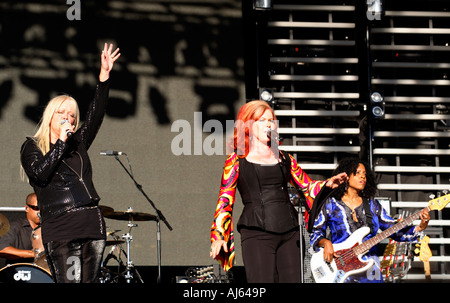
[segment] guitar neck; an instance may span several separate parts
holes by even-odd
[[[372,238],[355,247],[354,246],[354,250],[357,255],[363,254],[368,251],[374,246],[381,242],[383,240],[407,226],[412,224],[416,220],[420,217],[421,211],[418,211],[409,217],[403,220],[391,227],[383,231]]]
[[[424,270],[426,278],[427,279],[431,279],[431,273],[430,264],[427,260],[427,262],[424,261]]]

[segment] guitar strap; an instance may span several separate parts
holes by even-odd
[[[365,214],[366,214],[367,224],[370,229],[371,233],[373,229],[373,224],[372,217],[373,217],[372,213],[370,209],[370,203],[368,199],[367,198],[363,198],[363,203]]]

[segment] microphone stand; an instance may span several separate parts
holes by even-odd
[[[304,259],[303,234],[303,216],[302,207],[300,204],[298,207],[298,213],[299,231],[300,235],[299,236],[300,259],[300,279],[301,277],[300,283],[304,283]]]
[[[303,195],[301,197],[301,191],[296,185],[295,181],[293,181],[294,189],[296,190],[299,202],[297,206],[298,208],[299,237],[300,259],[300,283],[304,283],[304,251],[303,253],[304,248],[303,241],[304,241],[303,236],[303,218],[302,205],[306,211],[310,211],[309,207],[307,204],[306,200],[302,199]],[[266,131],[269,140],[268,145],[272,150],[273,154],[279,154],[279,142],[283,140],[278,133],[274,129],[269,129]]]
[[[169,230],[172,231],[173,229],[164,216],[160,210],[156,208],[155,204],[153,202],[147,195],[144,191],[141,184],[137,183],[137,182],[133,176],[123,164],[117,155],[114,155],[116,159],[126,172],[135,184],[137,188],[143,195],[146,199],[149,202],[156,212],[157,222],[157,251],[158,269],[158,273],[157,282],[161,284],[161,238],[160,221],[162,220],[166,225]]]

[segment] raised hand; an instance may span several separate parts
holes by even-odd
[[[113,51],[113,44],[109,44],[105,43],[101,55],[101,69],[99,77],[100,81],[103,82],[109,79],[109,74],[113,67],[115,61],[120,57],[119,48]]]
[[[326,184],[326,186],[333,189],[337,187],[344,182],[348,181],[348,177],[346,173],[344,172],[330,178]]]

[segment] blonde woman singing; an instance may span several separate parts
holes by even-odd
[[[41,216],[42,236],[48,262],[53,279],[58,283],[84,283],[97,282],[106,239],[105,226],[101,211],[98,207],[99,198],[92,181],[92,168],[88,154],[88,150],[96,136],[103,120],[109,91],[109,77],[115,61],[120,57],[119,49],[113,50],[113,46],[105,43],[101,56],[101,65],[99,79],[93,100],[89,107],[84,124],[80,125],[78,104],[72,97],[65,95],[54,97],[48,104],[44,112],[37,131],[33,137],[27,137],[21,148],[21,164],[37,196]]]

